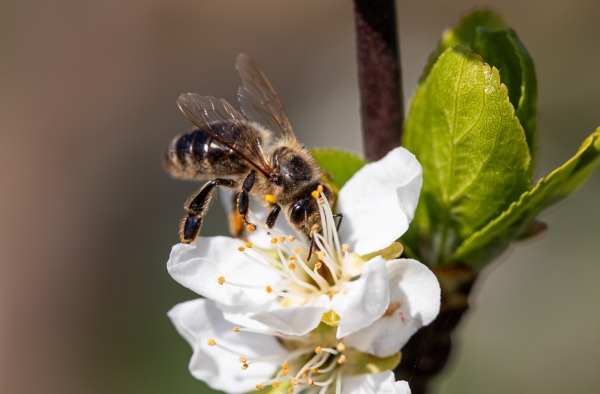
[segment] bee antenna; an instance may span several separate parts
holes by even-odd
[[[310,244],[310,248],[309,253],[307,259],[308,262],[311,258],[313,253],[315,241],[315,239],[314,234],[311,238]]]

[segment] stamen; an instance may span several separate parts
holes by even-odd
[[[318,185],[317,190],[317,191],[319,194],[323,192],[323,187],[322,185]]]
[[[323,204],[324,202],[323,198],[320,198],[316,201],[318,201],[318,204]]]
[[[263,389],[263,386],[260,384],[256,384],[256,389],[261,390]]]
[[[349,246],[347,244],[343,244],[342,247],[342,251],[347,252],[349,251]]]
[[[288,263],[288,269],[292,271],[294,271],[296,269],[296,265],[294,263],[290,263],[289,265]]]
[[[245,364],[247,362],[247,358],[243,355],[239,358],[240,363]]]
[[[286,239],[286,238],[282,236],[283,237],[279,237],[278,239],[280,243],[284,243]]]
[[[267,261],[262,261],[251,254],[247,251],[245,251],[245,253],[246,257],[250,259],[251,261],[260,265],[263,267],[275,272],[282,276],[283,276],[283,273],[278,269],[274,267]],[[255,253],[262,254],[255,249],[253,249]],[[280,266],[281,266],[281,263],[277,262],[276,264]]]
[[[250,232],[254,232],[256,230],[256,226],[252,224],[248,224],[246,228],[247,231]]]
[[[337,362],[339,365],[340,363],[340,365],[345,363],[346,359],[345,355],[341,355],[338,359]]]
[[[243,246],[239,246],[238,248],[238,252],[239,251],[243,252],[245,249],[245,247]]]
[[[280,383],[278,381],[274,381],[271,385],[276,388],[279,387]]]
[[[234,333],[235,331],[236,333],[241,331],[241,328],[239,327],[234,327],[233,329]]]
[[[293,378],[292,377],[291,382],[293,385],[298,385],[299,382],[297,378]]]
[[[317,262],[315,265],[315,269],[317,269],[317,270],[321,268],[322,267],[322,263],[321,262]]]
[[[223,285],[225,282],[225,278],[224,276],[220,276],[218,279],[218,283],[219,285]]]
[[[272,290],[271,286],[266,286],[266,292],[268,293],[272,293],[273,290]]]
[[[271,241],[272,244],[276,244],[278,243],[278,239],[276,238],[272,238]]]
[[[315,191],[311,192],[311,196],[316,199],[319,198],[319,193],[316,189]]]
[[[337,344],[336,349],[341,352],[343,352],[345,349],[345,345],[341,342]]]
[[[246,248],[252,248],[253,244],[252,246],[252,242],[246,242],[245,245]]]
[[[289,237],[289,241],[292,242],[294,242],[296,238],[295,236],[291,235]]]
[[[211,338],[211,340],[210,338],[207,342],[208,346],[212,346],[211,347],[216,345],[216,341],[215,340]]]
[[[244,363],[241,368],[242,370],[246,370],[249,366],[248,364]]]

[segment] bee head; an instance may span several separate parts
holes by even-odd
[[[319,210],[319,200],[323,197],[319,196],[315,197],[311,194],[310,194],[290,205],[288,213],[289,221],[295,228],[302,231],[309,237],[312,230],[321,231],[321,218]],[[329,185],[319,183],[311,192],[311,193],[320,186],[322,187],[322,192],[327,199],[330,205],[333,205],[334,199],[333,191]]]

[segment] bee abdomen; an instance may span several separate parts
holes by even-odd
[[[181,178],[190,179],[198,179],[213,175],[224,175],[242,173],[248,168],[240,155],[225,145],[219,142],[201,130],[196,128],[194,130],[180,134],[173,139],[165,151],[163,158],[163,166],[173,175]]]

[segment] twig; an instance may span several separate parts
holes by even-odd
[[[400,55],[398,47],[397,29],[395,9],[395,0],[354,0],[356,29],[358,71],[361,102],[361,109],[364,147],[366,157],[372,161],[380,159],[389,151],[400,144],[401,130],[404,118],[400,61]]]

